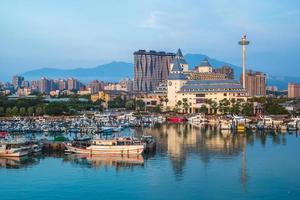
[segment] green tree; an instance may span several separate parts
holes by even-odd
[[[185,113],[187,113],[189,108],[188,99],[187,98],[183,98],[182,101],[183,102],[182,105]]]
[[[201,114],[202,113],[208,114],[208,109],[206,105],[202,105],[199,110]]]
[[[230,102],[229,100],[224,98],[224,100],[223,98],[220,102],[219,100],[219,109],[221,113],[222,111],[222,114],[228,114],[230,109]]]
[[[26,114],[26,108],[25,107],[21,107],[19,110],[19,112],[21,116],[25,116]]]
[[[34,107],[29,107],[27,110],[28,115],[31,116],[34,114]]]
[[[245,102],[247,103],[243,103],[242,106],[242,114],[246,116],[250,116],[253,115],[253,103],[249,102]]]
[[[135,108],[135,102],[132,98],[131,100],[128,100],[125,104],[125,108],[128,110],[134,110]]]
[[[51,102],[53,103],[49,103],[45,108],[45,113],[48,115],[60,115],[65,114],[69,112],[69,109],[66,104],[59,102]]]
[[[6,114],[7,116],[11,116],[12,114],[12,110],[9,106],[7,109],[6,107]]]
[[[212,113],[215,114],[217,113],[218,109],[218,103],[216,101],[212,100],[211,105]]]
[[[169,101],[168,98],[165,98],[164,100],[166,104],[167,105]]]
[[[109,101],[108,103],[108,107],[111,108],[124,108],[126,103],[127,102],[123,99],[121,98],[123,97],[119,96],[114,99]]]
[[[233,104],[232,105],[230,111],[231,114],[240,114],[241,110],[241,102],[239,101],[235,101],[231,103]]]
[[[5,114],[5,109],[2,107],[0,107],[0,116],[4,116]]]
[[[14,106],[12,109],[12,115],[18,115],[19,114],[19,110],[18,107]]]
[[[176,102],[178,103],[176,103],[174,111],[177,112],[181,111],[182,101],[180,100],[178,101]]]
[[[137,100],[136,101],[136,109],[139,110],[145,110],[145,102],[143,100],[139,99]]]
[[[42,106],[38,106],[36,109],[36,113],[39,117],[40,116],[44,114],[44,107]]]

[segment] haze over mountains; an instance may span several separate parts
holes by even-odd
[[[36,80],[43,76],[54,79],[61,78],[66,78],[73,77],[78,79],[84,82],[87,82],[96,79],[106,81],[110,81],[115,82],[120,80],[126,77],[133,78],[134,71],[132,63],[125,62],[119,61],[117,62],[115,61],[110,63],[91,68],[62,69],[56,68],[43,68],[35,70],[28,71],[20,75],[24,76],[26,80]],[[212,66],[216,67],[220,67],[225,65],[229,66],[233,68],[235,73],[235,79],[239,80],[242,69],[241,67],[222,61],[214,59],[202,54],[186,54],[185,57],[186,61],[189,63],[190,69],[199,64],[204,58],[208,58],[208,60]],[[295,82],[300,79],[297,77],[279,76],[269,75],[268,73],[267,80],[267,85],[275,85],[279,87],[279,89],[286,89],[288,82]]]

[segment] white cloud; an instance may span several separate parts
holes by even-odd
[[[158,11],[152,11],[148,17],[142,22],[141,27],[148,28],[157,28],[161,26],[160,22],[160,18],[162,18],[165,14],[164,12]]]

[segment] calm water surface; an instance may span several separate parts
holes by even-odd
[[[227,132],[222,133],[208,129],[201,129],[187,125],[179,125],[169,124],[152,128],[131,130],[138,135],[143,133],[153,135],[157,141],[157,150],[154,154],[136,157],[116,157],[112,158],[98,157],[88,157],[72,155],[54,154],[54,153],[19,159],[10,159],[0,158],[0,200],[13,199],[81,199],[131,199],[227,199],[300,199],[300,137],[295,133],[266,133],[262,132],[243,134],[234,134]]]

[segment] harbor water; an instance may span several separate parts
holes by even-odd
[[[146,154],[142,156],[107,157],[85,156],[55,152],[49,152],[21,158],[0,158],[0,200],[19,199],[41,200],[52,199],[99,199],[103,200],[126,199],[134,200],[139,199],[147,200],[152,199],[296,199],[300,199],[300,136],[295,132],[280,133],[274,132],[251,132],[243,134],[217,130],[210,128],[200,128],[187,124],[163,124],[148,128],[125,129],[123,134],[146,135],[153,135],[156,141],[156,152]]]

